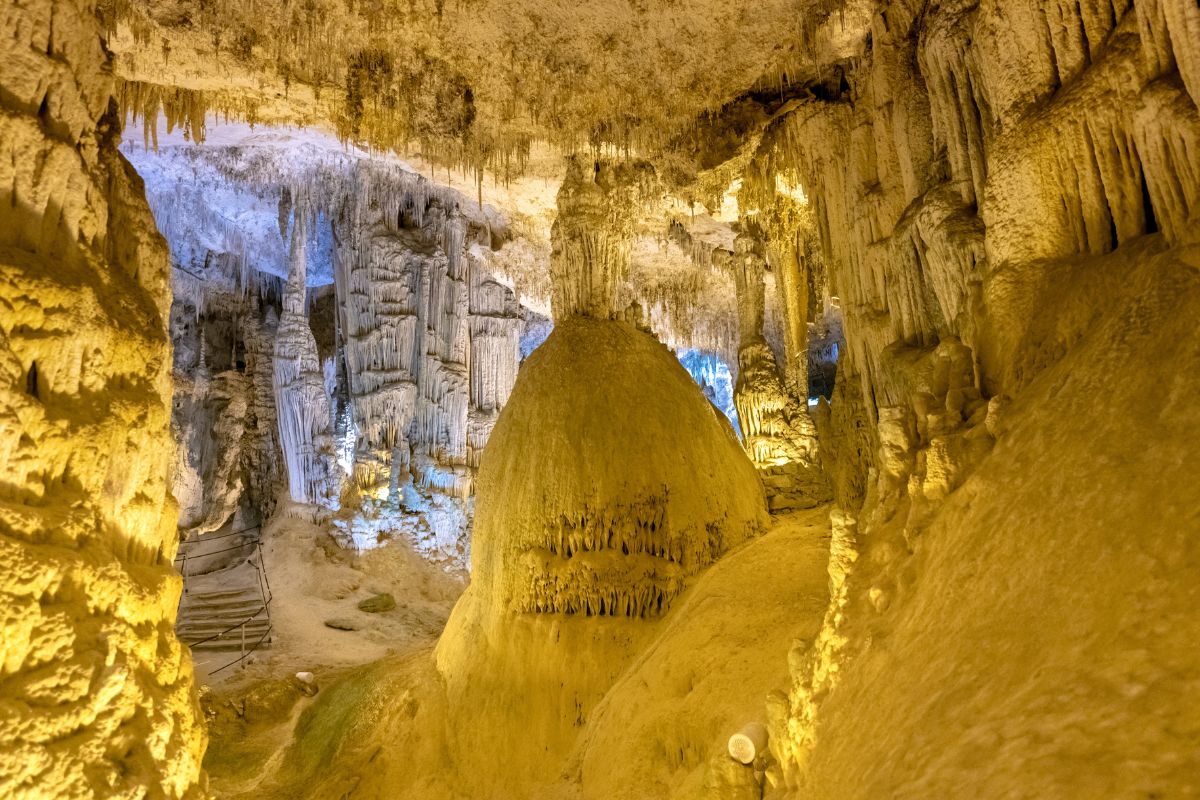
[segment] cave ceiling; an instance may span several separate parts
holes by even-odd
[[[170,122],[199,129],[207,113],[253,122],[326,128],[345,142],[396,153],[507,184],[531,172],[549,178],[561,173],[561,153],[606,151],[650,158],[679,197],[712,202],[726,181],[698,191],[705,175],[736,159],[795,88],[820,77],[817,67],[853,57],[861,50],[874,4],[868,0],[619,0],[582,3],[559,0],[277,0],[155,0],[143,3],[116,0],[105,9],[127,112],[162,105]]]

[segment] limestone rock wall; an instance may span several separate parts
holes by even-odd
[[[3,621],[0,651],[0,795],[16,798],[200,797],[203,739],[189,656],[174,636],[173,619],[181,584],[174,568],[176,507],[169,496],[171,363],[167,325],[169,298],[166,245],[154,227],[139,178],[116,151],[120,124],[111,111],[112,82],[94,3],[85,0],[50,0],[6,6],[0,24],[0,307],[0,604]]]
[[[276,415],[273,382],[274,329],[278,316],[268,295],[221,287],[219,280],[199,281],[177,267],[173,279],[174,296],[170,326],[174,356],[172,430],[176,448],[171,490],[180,507],[178,524],[184,537],[255,528],[271,515],[281,486],[279,472],[283,466]]]
[[[1073,495],[1038,468],[1044,498],[997,530],[965,507],[970,497],[1007,496],[998,455],[1015,405],[1030,419],[1023,446],[1059,439],[1045,407],[1020,403],[1026,394],[1048,401],[1069,362],[1083,385],[1114,369],[1153,373],[1149,325],[1168,326],[1144,264],[1158,262],[1185,306],[1196,289],[1173,265],[1194,258],[1200,178],[1194,167],[1200,126],[1194,77],[1200,10],[1191,2],[970,2],[929,5],[902,0],[879,4],[861,32],[859,56],[836,65],[769,125],[747,178],[783,203],[779,183],[802,186],[812,210],[830,286],[844,313],[844,340],[832,402],[819,406],[816,419],[844,530],[837,581],[845,590],[822,635],[794,665],[792,688],[772,706],[781,786],[804,785],[806,796],[883,796],[907,785],[915,798],[971,789],[972,796],[1024,796],[1020,776],[978,773],[955,784],[970,757],[961,736],[1004,736],[1034,726],[1058,744],[1039,749],[1012,743],[1004,758],[1043,766],[1040,796],[1067,796],[1076,752],[1063,731],[1071,722],[1038,706],[984,701],[980,682],[1000,683],[1026,699],[1069,690],[1050,677],[1013,671],[1007,658],[1031,637],[1043,642],[1037,660],[1083,684],[1097,679],[1095,663],[1075,656],[1071,642],[1033,617],[1008,618],[973,674],[941,675],[956,704],[929,704],[885,677],[922,659],[916,629],[942,626],[970,639],[966,629],[990,617],[964,595],[1010,598],[1010,588],[1066,618],[1049,584],[1032,581],[1041,541],[1072,541],[1074,574],[1043,579],[1090,587],[1116,549],[1134,545],[1121,508],[1148,507],[1147,489],[1131,475],[1127,487],[1102,498],[1077,488],[1092,527],[1066,526],[1050,506]],[[1089,602],[1074,618],[1110,631],[1113,659],[1125,659],[1137,636],[1108,629],[1108,611]],[[1167,763],[1180,755],[1178,740],[1141,777],[1169,793],[1185,785]],[[1085,691],[1087,711],[1140,720],[1133,704]],[[1098,337],[1113,336],[1114,314],[1127,316],[1129,344],[1099,357]],[[1084,793],[1116,797],[1130,785],[1109,770]],[[1088,463],[1087,444],[1075,440],[1054,456],[1072,465]],[[1171,547],[1156,528],[1144,545],[1153,558],[1167,558]],[[1191,601],[1168,591],[1155,613],[1170,617]],[[989,710],[986,723],[967,723],[957,710],[972,703]],[[1113,436],[1157,442],[1157,428],[1138,434],[1115,423]],[[971,590],[940,546],[972,565]],[[1004,447],[1005,458],[1038,460],[1047,454]],[[960,731],[952,744],[919,732],[944,728]],[[868,737],[852,715],[882,720]],[[997,535],[1005,542],[1003,559],[986,544]],[[870,711],[848,699],[877,694]],[[1090,343],[1093,362],[1071,360]],[[926,600],[938,593],[948,599],[935,610]],[[1195,430],[1185,414],[1171,423]],[[871,644],[886,636],[888,655]],[[848,776],[866,762],[863,781]],[[932,617],[914,617],[916,602]],[[940,521],[953,513],[961,528]],[[891,712],[875,711],[884,696]]]

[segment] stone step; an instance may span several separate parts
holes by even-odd
[[[195,646],[215,640],[241,642],[241,628],[228,629],[218,627],[211,630],[201,629],[178,632],[177,635],[180,641],[191,646]],[[263,635],[271,626],[265,621],[260,625],[245,625],[245,637],[248,643],[255,641]]]
[[[261,595],[257,593],[252,594],[248,593],[244,597],[218,602],[204,602],[184,601],[179,608],[179,617],[191,614],[216,614],[262,606],[264,601]]]
[[[176,628],[177,635],[192,638],[199,638],[233,628],[245,622],[248,628],[257,625],[268,625],[270,621],[266,615],[261,615],[247,622],[247,617],[242,617],[187,620],[177,623]]]
[[[241,640],[224,638],[205,642],[192,647],[193,650],[199,650],[209,652],[240,652],[242,648]],[[252,637],[248,633],[245,646],[248,651],[257,644],[256,650],[269,649],[272,643],[272,636],[269,635],[259,643],[262,632]]]
[[[226,589],[214,590],[206,590],[189,587],[182,597],[185,599],[195,598],[202,600],[218,600],[240,596],[248,592],[255,592],[259,591],[258,585],[257,581],[239,587]]]
[[[244,618],[231,620],[218,620],[187,623],[177,626],[177,635],[194,639],[216,634],[231,629],[236,630],[236,626],[243,622]],[[267,617],[263,616],[245,622],[245,626],[248,630],[252,628],[265,628],[271,623]]]

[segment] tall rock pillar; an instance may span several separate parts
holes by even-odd
[[[740,338],[738,376],[734,394],[744,446],[762,476],[772,512],[815,506],[829,498],[829,489],[820,468],[815,427],[806,409],[783,385],[774,354],[763,335],[765,302],[765,263],[759,241],[744,231],[737,237],[732,265],[738,299]]]
[[[168,254],[147,205],[142,181],[118,152],[120,122],[113,110],[111,71],[93,1],[83,0],[8,3],[0,15],[0,389],[0,742],[0,798],[199,798],[202,794],[200,763],[205,741],[193,686],[191,658],[172,629],[182,583],[174,567],[177,510],[166,480],[172,459]]]
[[[295,213],[291,242],[291,261],[275,343],[274,358],[274,385],[281,448],[283,452],[291,498],[300,503],[330,506],[336,502],[341,487],[334,455],[330,402],[306,308],[306,219],[299,205]]]

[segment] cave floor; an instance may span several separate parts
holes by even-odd
[[[312,672],[320,682],[353,667],[429,646],[437,639],[454,604],[467,582],[464,571],[426,560],[399,538],[373,550],[354,552],[339,548],[325,525],[286,512],[278,515],[264,530],[263,555],[271,591],[272,644],[248,656],[244,665],[227,666],[239,653],[196,651],[194,655],[198,681],[210,694],[240,693],[262,682],[293,677],[298,672]],[[358,602],[383,594],[392,595],[397,607],[381,614],[358,610]],[[239,575],[236,569],[196,579],[199,588],[210,591],[221,588],[221,580],[235,581]]]
[[[287,518],[268,527],[266,558],[276,589],[274,618],[279,633],[274,647],[243,668],[235,667],[213,676],[201,693],[211,739],[205,763],[215,797],[293,798],[409,796],[391,777],[399,764],[412,763],[413,748],[444,753],[427,767],[442,774],[461,767],[440,743],[414,742],[419,727],[396,722],[419,697],[424,713],[439,703],[432,651],[462,585],[462,577],[427,562],[400,544],[352,556],[337,548],[317,524]],[[651,643],[605,696],[581,738],[573,772],[548,790],[553,797],[611,796],[611,787],[597,794],[589,784],[613,781],[614,775],[589,775],[596,758],[621,741],[648,739],[644,760],[627,764],[628,779],[616,779],[644,797],[680,797],[700,789],[710,761],[724,753],[725,739],[746,721],[759,717],[768,691],[788,688],[788,649],[817,635],[827,603],[828,507],[773,517],[769,532],[734,551],[703,573],[660,622]],[[397,608],[379,615],[356,611],[357,600],[382,591],[393,593]],[[357,631],[333,630],[323,623],[334,615],[362,625]],[[294,677],[300,670],[315,673],[315,692]],[[202,676],[207,659],[197,661]],[[446,788],[445,797],[461,796]]]

